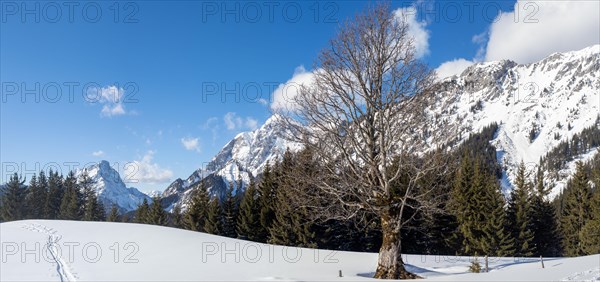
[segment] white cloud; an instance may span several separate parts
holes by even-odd
[[[181,139],[181,142],[185,149],[191,151],[195,151],[199,153],[201,152],[200,148],[199,139],[197,138],[187,137]]]
[[[227,113],[226,113],[223,119],[226,126],[228,130],[242,130],[246,129],[253,130],[257,128],[258,126],[258,121],[252,117],[248,117],[244,118],[237,116],[237,114],[233,112],[229,112]]]
[[[295,70],[293,76],[285,83],[281,84],[276,88],[272,94],[272,98],[271,109],[275,111],[282,110],[292,110],[295,108],[294,103],[294,99],[300,89],[302,85],[308,86],[312,83],[314,78],[312,72],[305,70],[304,66],[298,66]]]
[[[600,1],[544,1],[518,0],[514,7],[517,12],[501,13],[490,27],[489,40],[487,45],[485,59],[488,61],[504,59],[509,59],[521,63],[530,63],[546,57],[552,53],[569,51],[582,49],[589,46],[600,43]]]
[[[101,150],[93,152],[92,151],[92,155],[95,157],[100,157],[104,156],[105,153]]]
[[[468,60],[461,58],[450,61],[442,63],[437,69],[436,67],[436,72],[441,79],[462,73],[466,68],[475,63],[476,62]]]
[[[124,108],[122,104],[119,103],[111,106],[109,105],[104,105],[101,111],[101,115],[110,117],[113,116],[123,115],[126,113]]]
[[[161,168],[157,163],[153,163],[154,151],[150,150],[143,156],[141,160],[136,160],[126,164],[125,169],[125,174],[128,179],[133,182],[142,183],[154,184],[163,183],[169,182],[173,176],[173,172],[170,170]]]
[[[258,122],[257,120],[250,117],[249,116],[246,120],[246,126],[252,130],[256,129],[258,126]]]
[[[100,114],[102,116],[109,117],[122,115],[127,114],[123,101],[125,90],[116,86],[112,85],[107,87],[97,88],[89,88],[86,98],[92,102],[97,102],[103,104]]]
[[[520,0],[514,6],[515,12],[502,13],[494,20],[489,29],[482,33],[474,35],[471,39],[473,43],[480,46],[475,57],[471,60],[462,58],[442,63],[436,70],[441,79],[452,75],[459,74],[470,65],[482,61],[490,61],[506,59],[512,60],[518,63],[530,63],[542,59],[555,52],[561,52],[577,50],[600,43],[600,2],[594,1],[524,1]]]
[[[237,121],[235,116],[235,113],[231,112],[228,112],[224,117],[224,121],[226,125],[227,129],[231,130],[235,129],[237,125],[236,122]],[[239,116],[237,119],[240,119]],[[239,120],[240,122],[242,121],[240,120]]]
[[[219,119],[220,118],[214,117],[210,117],[210,118],[206,120],[206,122],[200,127],[204,130],[208,130],[211,132],[212,140],[213,145],[216,145],[217,138],[218,136],[218,132],[220,132]]]
[[[418,2],[415,2],[412,6],[403,8],[396,9],[393,13],[396,18],[402,20],[402,19],[407,23],[408,27],[408,35],[414,38],[413,44],[415,48],[416,53],[415,54],[417,58],[421,58],[429,54],[429,32],[427,29],[427,21],[417,21],[417,10]]]

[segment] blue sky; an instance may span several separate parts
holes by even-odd
[[[269,117],[273,90],[280,84],[293,80],[297,74],[309,72],[320,49],[325,48],[341,23],[363,9],[369,1],[317,2],[221,2],[201,1],[93,2],[70,6],[72,2],[29,2],[2,2],[0,9],[0,76],[2,96],[0,120],[2,174],[0,182],[5,182],[7,174],[15,170],[25,175],[41,168],[58,167],[65,175],[69,168],[104,159],[108,160],[134,186],[144,191],[161,190],[178,177],[184,178],[208,161],[236,134],[258,127]],[[565,6],[574,23],[557,22],[555,10],[564,8],[547,1],[531,6],[510,1],[487,2],[405,1],[392,3],[393,9],[401,12],[412,25],[424,61],[444,74],[456,73],[474,62],[505,58],[527,63],[554,52],[578,49],[598,42],[598,17],[565,1],[553,1]],[[136,171],[127,171],[127,163],[137,164]],[[583,31],[571,32],[583,26]]]

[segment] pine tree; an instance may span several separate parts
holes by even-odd
[[[581,234],[580,238],[582,251],[588,255],[599,254],[600,252],[600,187],[596,186],[593,197],[591,201],[591,212],[590,219],[586,222],[582,228]]]
[[[149,223],[149,213],[150,208],[148,202],[146,198],[144,198],[142,203],[138,208],[136,211],[135,218],[135,222],[140,223]]]
[[[527,179],[525,164],[522,161],[519,166],[515,182],[515,187],[511,194],[511,198],[509,202],[509,208],[508,213],[510,225],[512,228],[512,235],[515,240],[515,256],[527,257],[533,255],[535,250],[532,242],[534,237],[534,234],[532,230],[532,213],[530,203],[532,197],[531,186]]]
[[[185,228],[190,230],[202,232],[204,231],[205,220],[207,216],[210,199],[206,188],[203,181],[200,185],[196,190],[195,188],[194,193],[189,207],[184,216],[184,224]]]
[[[499,184],[495,179],[488,175],[485,203],[485,206],[481,207],[485,214],[486,220],[484,230],[485,235],[483,242],[483,253],[492,256],[510,256],[514,254],[514,240],[508,231],[508,224],[504,207],[504,199],[501,193],[501,189]]]
[[[464,213],[458,217],[459,223],[459,229],[462,239],[462,249],[465,254],[476,255],[482,254],[484,251],[484,247],[482,238],[484,238],[485,217],[481,207],[484,203],[486,192],[486,186],[485,179],[481,171],[478,161],[475,161],[475,168],[472,175],[472,182],[462,189],[464,189],[462,197],[465,200]]]
[[[182,228],[183,226],[183,216],[182,214],[180,205],[177,204],[173,209],[171,221],[171,226],[177,228]]]
[[[533,238],[532,243],[534,247],[536,256],[553,257],[560,255],[560,237],[556,220],[556,212],[554,206],[546,199],[550,191],[544,185],[544,174],[539,166],[536,178],[536,187],[532,202],[532,224]]]
[[[151,204],[148,212],[147,217],[146,223],[155,225],[159,225],[163,226],[167,225],[167,215],[165,211],[162,206],[162,199],[158,196],[154,196],[152,199],[152,204]]]
[[[107,221],[112,222],[116,222],[120,221],[120,217],[118,209],[116,205],[113,205],[109,214]]]
[[[432,183],[427,185],[438,185],[439,189],[435,194],[430,196],[437,198],[432,201],[439,201],[438,207],[439,211],[432,213],[425,223],[427,227],[425,233],[427,237],[426,248],[423,253],[429,254],[446,255],[455,254],[459,248],[454,241],[454,232],[458,225],[456,218],[449,210],[449,203],[453,180],[454,175],[450,172],[456,170],[453,163],[449,163],[447,169],[448,172],[437,175],[437,176],[429,178]]]
[[[48,195],[48,180],[43,170],[41,170],[38,175],[37,182],[37,191],[33,197],[32,195],[32,200],[30,207],[30,209],[36,217],[35,218],[43,219],[46,218],[45,208],[46,202]],[[31,206],[35,204],[35,207]]]
[[[40,206],[39,203],[36,203],[39,191],[39,189],[36,175],[33,175],[30,181],[26,191],[27,191],[25,198],[25,208],[26,218],[35,219],[41,219],[40,215],[37,210]],[[43,208],[43,201],[42,206]]]
[[[483,162],[479,159],[473,160],[465,153],[458,170],[448,206],[454,213],[458,226],[453,240],[461,246],[459,254],[476,255],[495,255],[499,256],[510,255],[513,251],[513,243],[506,229],[507,225],[504,208],[504,201],[497,181],[484,166]]]
[[[233,238],[237,238],[236,223],[238,212],[238,204],[237,197],[233,193],[234,186],[231,182],[227,190],[223,204],[223,217],[222,234],[227,237]],[[242,188],[238,185],[238,189]]]
[[[581,242],[581,236],[582,230],[585,224],[590,217],[590,193],[589,180],[585,170],[584,164],[579,160],[576,165],[576,172],[572,179],[568,184],[565,193],[563,213],[561,219],[561,230],[563,234],[563,240],[564,254],[568,256],[578,256],[585,255]]]
[[[280,164],[277,169],[277,189],[275,192],[275,200],[273,204],[275,217],[271,225],[268,229],[269,233],[268,243],[272,244],[305,247],[317,247],[313,236],[315,236],[311,229],[311,225],[308,220],[308,214],[305,208],[293,206],[291,199],[294,197],[294,191],[298,189],[308,189],[300,186],[307,184],[292,173],[303,170],[300,174],[306,177],[311,177],[308,160],[306,164],[295,161],[290,151],[286,151]]]
[[[273,207],[273,203],[275,199],[276,184],[275,180],[275,176],[271,169],[269,163],[267,163],[263,172],[262,179],[258,186],[259,218],[260,224],[257,228],[257,232],[259,235],[259,242],[267,242],[269,234],[269,230],[275,217],[275,215]]]
[[[48,219],[57,219],[59,215],[60,207],[64,192],[62,176],[58,176],[58,172],[54,172],[50,169],[48,180],[48,191],[44,208],[45,218]]]
[[[457,223],[456,231],[452,232],[453,236],[449,240],[451,245],[461,246],[457,250],[457,254],[467,254],[466,246],[467,244],[465,234],[470,233],[471,226],[468,220],[471,218],[472,208],[469,204],[469,200],[472,196],[473,171],[472,162],[468,154],[464,153],[458,170],[456,172],[453,188],[451,192],[449,203],[447,207],[450,213],[451,213],[455,216]]]
[[[65,189],[61,203],[60,207],[59,218],[69,220],[77,220],[81,219],[82,212],[81,208],[82,204],[82,197],[78,187],[76,178],[74,172],[71,171],[65,179],[64,183]]]
[[[221,206],[217,197],[214,197],[209,203],[207,216],[203,228],[206,233],[217,235],[222,235],[223,225],[223,211]]]
[[[4,221],[12,221],[24,219],[26,214],[24,209],[25,205],[26,188],[24,187],[25,179],[21,180],[21,178],[15,173],[10,177],[9,181],[3,189],[2,203],[0,213],[1,219]]]
[[[93,186],[94,182],[88,175],[86,171],[81,177],[79,183],[80,189],[83,193],[84,205],[83,220],[88,221],[105,221],[105,213],[103,204],[99,200],[97,196],[96,192]]]
[[[600,188],[600,148],[598,148],[593,160],[591,161],[592,169],[592,181],[597,192]]]
[[[239,213],[237,221],[237,228],[238,238],[246,240],[255,241],[260,240],[259,235],[256,231],[260,224],[259,217],[259,212],[257,200],[257,196],[256,185],[252,178],[248,187],[244,193],[240,204]]]

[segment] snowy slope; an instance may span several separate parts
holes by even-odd
[[[243,189],[244,185],[249,183],[250,179],[257,176],[261,173],[268,162],[273,163],[282,157],[286,150],[297,151],[301,146],[284,138],[285,133],[278,123],[279,116],[274,115],[267,120],[264,125],[253,131],[240,133],[231,141],[203,167],[195,171],[185,180],[177,179],[164,191],[162,196],[168,199],[171,208],[176,204],[180,204],[185,209],[191,190],[203,179],[207,179],[207,187],[212,196],[222,196],[229,185],[234,184],[237,189]],[[242,185],[238,185],[240,180]]]
[[[534,170],[541,157],[562,141],[569,139],[575,134],[594,124],[600,114],[600,45],[595,45],[582,50],[564,53],[556,53],[538,62],[522,65],[509,61],[488,62],[476,64],[466,69],[461,75],[448,78],[441,82],[441,90],[428,107],[429,121],[420,132],[413,137],[422,149],[457,139],[462,140],[468,138],[468,133],[477,132],[494,121],[500,125],[496,138],[491,142],[499,151],[500,160],[505,168],[506,177],[512,182],[518,165],[522,160],[530,170]],[[534,129],[537,137],[530,141],[530,133]],[[433,138],[422,132],[426,129]],[[561,187],[557,187],[553,190],[556,194]],[[432,144],[431,140],[442,140]]]
[[[121,212],[126,212],[134,210],[141,204],[144,199],[151,200],[148,196],[135,188],[126,186],[119,174],[115,169],[111,167],[109,162],[104,160],[77,172],[77,174],[81,174],[87,172],[89,177],[95,182],[94,187],[100,199],[103,203],[106,209],[109,210],[115,203]]]
[[[377,254],[367,253],[341,252],[285,247],[254,243],[189,231],[157,226],[124,223],[28,220],[0,224],[0,236],[2,247],[2,260],[0,266],[0,280],[5,281],[378,281],[371,278],[376,267]],[[490,258],[490,272],[478,274],[466,273],[471,258],[464,257],[405,255],[404,260],[410,270],[430,280],[441,281],[555,281],[559,280],[596,281],[600,278],[600,255],[574,258],[546,258],[543,270],[538,258]],[[343,278],[337,277],[341,269]]]

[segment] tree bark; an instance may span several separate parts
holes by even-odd
[[[395,217],[383,216],[381,220],[383,237],[383,242],[379,252],[378,265],[374,278],[385,279],[414,279],[421,278],[419,276],[409,272],[405,269],[401,254],[401,242],[399,222]]]

